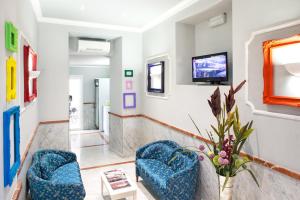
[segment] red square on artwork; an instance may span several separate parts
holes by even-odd
[[[273,61],[274,51],[278,48],[285,46],[297,44],[300,44],[300,35],[295,35],[295,36],[287,38],[266,41],[263,43],[264,63],[263,75],[264,79],[264,85],[263,102],[266,104],[284,105],[296,107],[300,107],[300,98],[296,97],[275,95],[274,92],[274,65]]]
[[[31,46],[24,46],[24,102],[30,102],[34,100],[37,96],[37,77],[33,77],[32,78],[31,73],[37,70],[37,54],[29,47]]]

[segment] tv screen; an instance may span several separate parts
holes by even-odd
[[[227,52],[223,52],[221,53],[213,54],[194,57],[192,59],[192,72],[193,82],[216,82],[227,81],[228,79],[228,75]]]
[[[159,61],[161,62],[149,63],[148,66],[148,86],[147,88],[148,92],[163,93],[164,93],[164,61]]]

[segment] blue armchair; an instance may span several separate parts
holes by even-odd
[[[142,177],[145,184],[151,191],[157,195],[160,200],[194,200],[197,187],[199,168],[199,161],[196,153],[192,152],[185,152],[176,142],[165,140],[151,143],[137,150],[136,155],[136,172],[137,182],[139,176]]]
[[[85,190],[82,182],[79,165],[76,160],[76,156],[74,153],[62,151],[54,150],[42,150],[34,153],[32,164],[29,169],[27,173],[27,178],[29,183],[29,187],[32,200],[83,200],[85,196]]]

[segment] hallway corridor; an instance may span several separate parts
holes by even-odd
[[[70,143],[71,151],[77,155],[77,159],[81,168],[81,169],[94,168],[117,163],[130,162],[135,160],[134,156],[132,157],[123,158],[119,156],[115,153],[109,149],[109,144],[104,138],[102,134],[99,130],[83,130],[79,131],[70,131]]]
[[[129,174],[131,180],[135,180],[135,163],[134,165],[135,158],[134,156],[125,158],[120,157],[109,149],[109,144],[104,138],[101,132],[97,130],[81,130],[79,131],[70,131],[70,145],[71,151],[75,153],[81,169],[81,173],[85,188],[86,192],[86,196],[85,200],[109,200],[109,198],[103,198],[101,195],[101,189],[100,172],[103,171],[122,168]],[[137,185],[138,186],[137,197],[138,200],[155,200],[143,185],[141,180]]]

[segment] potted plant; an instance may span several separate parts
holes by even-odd
[[[225,94],[225,101],[222,105],[220,91],[218,87],[211,96],[211,98],[208,102],[213,114],[217,121],[216,125],[211,125],[212,131],[206,131],[211,144],[206,144],[208,151],[203,144],[195,151],[199,153],[199,160],[203,160],[205,155],[209,159],[215,168],[219,178],[219,197],[223,200],[231,200],[232,198],[233,181],[235,176],[242,171],[247,171],[251,176],[257,185],[259,186],[258,182],[253,172],[248,168],[247,163],[252,162],[245,156],[241,156],[240,153],[242,148],[246,141],[253,131],[252,125],[253,121],[245,123],[243,126],[240,120],[238,108],[235,104],[235,100],[234,95],[242,88],[246,81],[242,81],[235,89],[231,86],[228,94]],[[200,130],[192,118],[190,118],[201,136],[202,136]]]

